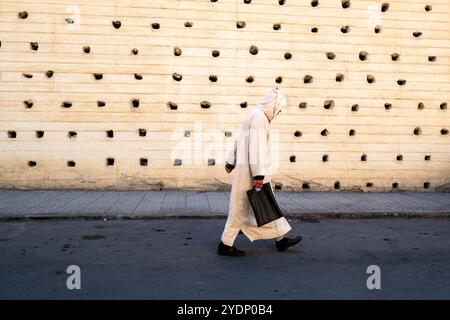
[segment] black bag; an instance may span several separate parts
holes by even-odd
[[[257,222],[257,226],[259,227],[268,223],[284,216],[275,199],[270,183],[264,183],[260,191],[256,191],[254,187],[246,192]]]

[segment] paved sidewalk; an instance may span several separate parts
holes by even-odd
[[[96,191],[30,190],[0,190],[0,220],[30,218],[28,219],[105,218],[114,219],[129,218],[201,217],[206,218],[226,217],[229,203],[229,192],[164,191]],[[435,218],[439,217],[450,218],[450,193],[424,192],[395,192],[373,193],[351,192],[283,192],[279,191],[275,194],[280,206],[288,217],[306,219],[335,218],[417,217]]]

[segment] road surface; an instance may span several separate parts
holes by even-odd
[[[240,234],[236,244],[248,254],[242,258],[223,257],[216,254],[216,246],[226,220],[220,219],[169,219],[94,221],[54,221],[0,222],[0,299],[228,299],[421,299],[450,298],[450,219],[401,219],[323,220],[316,222],[291,221],[293,235],[304,235],[303,243],[289,252],[276,252],[273,241],[267,240],[251,242]],[[68,290],[66,283],[69,276],[66,272],[69,265],[80,266],[80,289]],[[379,266],[381,289],[368,290],[366,283],[368,277],[367,268],[372,265]]]

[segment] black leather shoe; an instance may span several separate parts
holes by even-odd
[[[298,237],[292,238],[284,237],[284,238],[278,241],[274,241],[276,242],[276,246],[279,251],[285,251],[299,243],[303,238],[300,236],[296,236]]]
[[[218,246],[218,251],[216,252],[220,255],[227,256],[244,256],[245,254],[245,252],[241,250],[240,250],[233,246],[229,246],[225,245],[221,240]]]

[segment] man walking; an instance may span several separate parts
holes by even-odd
[[[242,256],[246,253],[233,245],[238,234],[242,233],[252,241],[260,239],[275,239],[276,246],[279,251],[285,251],[301,241],[302,237],[289,238],[284,236],[290,231],[291,227],[284,216],[258,228],[254,214],[247,196],[246,191],[254,187],[261,188],[264,183],[270,182],[272,171],[270,124],[274,119],[287,105],[287,98],[277,88],[269,90],[262,100],[257,104],[256,108],[252,109],[242,123],[240,134],[228,156],[225,168],[228,173],[234,171],[228,216],[218,249],[218,254],[229,256]]]

